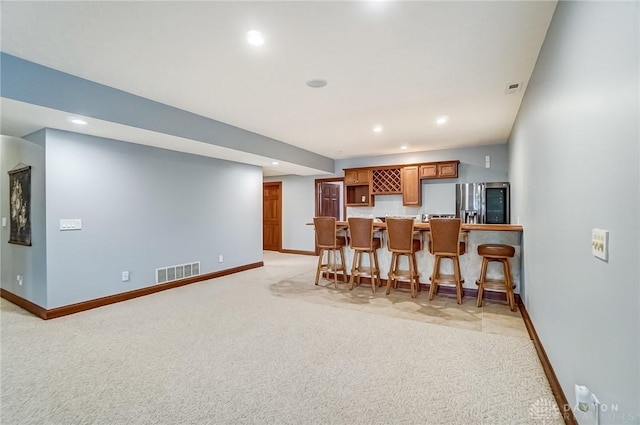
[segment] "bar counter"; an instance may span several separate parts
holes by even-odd
[[[515,250],[515,256],[509,260],[516,294],[520,294],[521,268],[521,250],[523,227],[519,225],[505,224],[462,224],[462,234],[466,241],[467,250],[464,255],[460,255],[460,262],[461,274],[464,280],[463,289],[477,289],[475,282],[479,277],[481,267],[482,257],[477,254],[477,246],[483,244],[504,244],[513,246]],[[416,253],[420,284],[429,284],[429,278],[433,270],[434,257],[428,250],[425,242],[422,250]],[[386,280],[390,265],[391,255],[387,249],[384,234],[386,223],[374,220],[374,230],[378,233],[383,235],[383,246],[378,250],[381,278]],[[490,263],[487,272],[487,279],[502,279],[502,266],[498,263]],[[430,224],[415,221],[414,230],[419,231],[424,242],[430,228]],[[445,274],[454,274],[451,260],[443,260],[441,264],[441,272]],[[353,256],[353,251],[347,246],[345,250],[347,269],[350,270]],[[344,230],[348,229],[348,221],[337,221],[337,228]],[[407,267],[406,261],[403,257],[401,264],[403,268]]]
[[[520,232],[524,231],[522,225],[502,224],[470,224],[462,223],[462,231],[480,230],[481,231],[499,231]],[[414,229],[419,230],[430,230],[430,226],[429,223],[415,222]],[[374,221],[374,228],[382,229],[386,229],[386,223]],[[342,227],[348,227],[348,221],[337,221],[337,226]],[[313,225],[313,222],[308,224]]]

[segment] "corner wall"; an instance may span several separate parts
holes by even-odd
[[[282,249],[313,252],[315,249],[315,236],[313,227],[306,224],[312,221],[315,214],[315,178],[324,178],[324,176],[300,176],[286,175],[288,176],[265,177],[263,182],[282,182]]]
[[[0,136],[0,167],[1,171],[0,210],[1,217],[6,218],[7,222],[7,227],[0,227],[0,238],[1,288],[8,291],[42,307],[46,307],[47,302],[46,279],[47,272],[45,222],[46,211],[45,200],[45,137],[44,130],[31,135],[28,140],[5,136]],[[32,246],[25,246],[8,243],[10,235],[9,178],[7,173],[19,164],[31,165],[31,218]],[[23,276],[22,285],[17,282],[17,275]]]
[[[38,304],[50,309],[155,285],[155,269],[199,261],[202,274],[262,261],[261,234],[262,173],[261,168],[118,141],[62,131],[48,129],[44,132],[46,139],[46,305]],[[59,231],[59,219],[82,219],[82,231]],[[121,278],[122,271],[130,271],[130,280],[124,283]],[[224,263],[217,262],[219,254],[224,255]]]
[[[585,2],[561,1],[558,5],[521,107],[509,144],[513,212],[524,226],[523,247],[526,293],[525,304],[569,402],[575,402],[574,384],[587,385],[607,410],[602,414],[602,424],[640,424],[640,248],[640,176],[639,35],[640,2]],[[609,260],[605,262],[591,255],[591,232],[594,227],[609,230]],[[576,416],[581,425],[594,423],[594,416],[576,410]]]

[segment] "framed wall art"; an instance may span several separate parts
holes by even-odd
[[[22,166],[8,172],[9,176],[10,192],[10,236],[9,243],[30,246],[32,245],[31,240],[31,166]]]

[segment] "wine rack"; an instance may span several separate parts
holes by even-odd
[[[374,169],[372,173],[372,194],[402,194],[402,189],[401,168],[386,168],[384,169]]]

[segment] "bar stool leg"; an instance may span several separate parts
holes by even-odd
[[[324,253],[324,249],[320,248],[319,251],[319,255],[317,269],[315,281],[315,285],[318,285],[319,283],[319,278],[322,266],[322,262]]]
[[[345,258],[344,249],[345,248],[341,247],[339,249],[341,260],[341,269],[343,272],[343,282],[346,283],[347,283],[346,265]]]
[[[358,263],[358,273],[356,277],[358,287],[361,283],[361,279],[362,265],[362,252],[360,252]]]
[[[337,274],[336,255],[336,251],[337,250],[333,249],[329,252],[331,252],[331,259],[329,267],[330,270],[333,270],[334,276],[334,286],[337,290]]]
[[[437,291],[437,280],[439,276],[439,274],[440,256],[436,255],[435,258],[434,262],[434,266],[431,278],[431,282],[429,292],[429,300],[432,300]]]
[[[394,275],[393,284],[394,291],[397,287],[397,281],[398,283],[397,274],[399,273],[400,267],[399,268],[400,260],[400,254],[396,253],[395,258],[393,270]]]
[[[411,297],[414,298],[417,296],[417,291],[414,285],[418,282],[417,281],[415,277],[415,265],[413,260],[414,260],[413,256],[410,254],[408,255],[407,255],[409,266],[409,270],[410,278],[409,276],[411,287]]]
[[[351,275],[349,280],[350,286],[350,290],[354,289],[355,276],[358,270],[358,265],[359,251],[355,250],[354,252],[352,265],[351,270]]]
[[[417,271],[417,261],[415,251],[412,255],[414,264],[415,275],[417,286],[417,291],[421,293],[421,289],[419,281],[419,274]]]
[[[508,259],[503,259],[503,265],[505,276],[505,283],[506,287],[507,299],[509,303],[511,311],[516,311],[515,301],[514,297],[513,286],[511,278],[510,267]]]
[[[391,294],[390,293],[391,286],[393,282],[394,278],[393,277],[396,271],[396,265],[397,253],[393,252],[392,255],[390,263],[391,265],[387,280],[386,296],[387,295]]]
[[[485,282],[488,263],[488,259],[485,257],[483,257],[480,275],[480,279],[476,282],[478,285],[477,303],[477,307],[482,307],[483,300],[483,296],[484,284]]]
[[[377,285],[378,287],[382,286],[380,274],[380,270],[378,258],[376,249],[375,251],[374,249],[373,254],[374,261],[375,267],[375,271],[377,278]]]
[[[369,260],[369,264],[371,272],[370,274],[371,276],[371,283],[372,293],[375,293],[376,289],[376,284],[374,266],[373,256],[373,252],[372,251],[368,251]]]
[[[457,303],[462,305],[463,292],[463,288],[462,288],[460,268],[458,257],[454,257],[453,260],[454,271],[454,275],[456,282]]]

